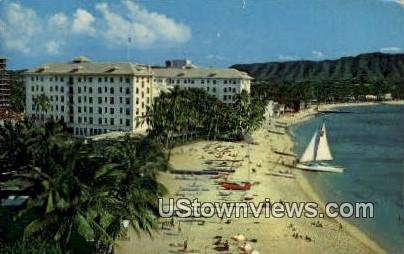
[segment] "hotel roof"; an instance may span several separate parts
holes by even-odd
[[[228,79],[254,79],[246,73],[239,71],[235,69],[227,68],[187,68],[185,69],[175,68],[153,67],[152,70],[157,77],[176,78],[205,78]]]
[[[25,72],[25,74],[75,74],[102,75],[148,75],[152,74],[148,71],[148,67],[145,65],[135,64],[128,62],[93,62],[87,58],[83,56],[75,57],[70,63],[51,63],[42,65],[31,69]]]

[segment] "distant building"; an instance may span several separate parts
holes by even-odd
[[[149,66],[122,62],[93,62],[84,57],[78,57],[67,63],[59,63],[47,64],[28,70],[25,74],[26,98],[26,114],[42,121],[49,119],[63,121],[73,132],[77,136],[90,136],[115,131],[133,131],[137,128],[138,118],[145,115],[147,106],[150,105],[155,95],[153,88],[153,74]],[[50,99],[51,109],[45,113],[34,102],[36,97],[42,94],[46,95]]]
[[[0,108],[8,108],[10,105],[11,88],[10,87],[10,76],[6,69],[6,63],[7,59],[3,57],[0,57]]]
[[[252,78],[244,72],[239,71],[235,69],[223,68],[189,68],[185,69],[173,68],[168,68],[154,67],[152,70],[155,76],[154,84],[164,87],[173,87],[178,86],[183,89],[192,88],[200,88],[204,90],[208,93],[215,96],[224,103],[230,104],[234,103],[235,95],[240,93],[244,90],[248,93],[250,93],[251,82]]]
[[[365,95],[365,99],[368,101],[374,101],[378,99],[376,95]]]
[[[192,65],[192,61],[188,59],[177,59],[173,60],[166,60],[165,63],[165,67],[168,68],[180,68],[178,69],[190,68],[195,67]]]
[[[384,94],[384,100],[392,100],[392,94],[391,93],[388,93]]]

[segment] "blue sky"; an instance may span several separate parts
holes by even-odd
[[[94,60],[128,60],[150,64],[162,64],[166,58],[190,58],[198,66],[228,66],[232,64],[273,61],[286,61],[300,59],[318,60],[378,51],[393,53],[404,53],[404,0],[223,0],[219,1],[215,0],[117,0],[111,1],[77,0],[64,1],[54,0],[26,0],[22,1],[0,0],[0,55],[8,57],[11,68],[27,68],[48,62],[67,61],[78,55],[84,55]]]

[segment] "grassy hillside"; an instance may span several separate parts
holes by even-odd
[[[367,53],[359,55],[355,57],[345,57],[335,60],[311,61],[304,60],[300,61],[278,62],[259,63],[247,64],[236,64],[231,67],[248,73],[258,81],[271,81],[277,83],[289,82],[322,81],[338,81],[347,80],[371,82],[386,81],[401,83],[404,82],[404,54]]]

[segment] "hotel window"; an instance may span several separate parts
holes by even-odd
[[[64,112],[64,106],[62,104],[61,108],[61,112]]]
[[[106,85],[104,88],[104,92],[107,93],[108,89]]]
[[[55,90],[57,93],[59,89],[57,88],[59,88],[56,84],[55,89]]]
[[[45,91],[44,90],[44,87],[42,85],[41,87],[41,92]]]
[[[144,98],[144,92],[142,90],[141,97]]]
[[[130,94],[130,89],[128,88],[126,88],[126,94]]]
[[[225,94],[223,97],[224,102],[225,101],[227,100],[227,96]]]
[[[122,103],[123,103],[123,98],[121,97],[119,97],[119,102]]]
[[[110,94],[114,94],[114,88],[112,86],[110,89]]]
[[[93,112],[93,107],[89,107],[89,113],[92,114]]]
[[[93,118],[91,117],[89,117],[89,124],[93,124]]]
[[[108,77],[104,77],[104,82],[108,82]]]
[[[61,102],[64,102],[64,96],[59,97],[61,98]]]
[[[130,108],[126,108],[125,113],[126,115],[130,115]]]
[[[108,112],[108,108],[106,107],[104,107],[104,113],[107,113]]]
[[[110,114],[114,114],[114,108],[110,108]]]
[[[148,104],[149,102],[149,98],[147,96],[146,101]]]
[[[92,83],[93,79],[92,77],[89,77],[89,82]]]
[[[233,93],[236,93],[236,88],[234,88],[232,89]]]
[[[119,92],[122,93],[123,92],[123,88],[121,87],[119,87]]]
[[[92,94],[93,90],[92,91],[92,87],[89,87],[89,93]]]
[[[50,92],[53,92],[53,88],[54,87],[50,86]]]
[[[114,125],[114,118],[110,118],[110,125]]]
[[[107,118],[104,118],[104,124],[107,124]]]
[[[85,114],[87,111],[87,107],[85,106],[83,108]]]
[[[123,123],[123,119],[120,119],[120,125],[124,124]]]
[[[35,89],[34,90],[34,86],[33,87],[32,85],[31,90],[33,93]]]
[[[145,104],[144,106],[144,102],[142,102],[142,108],[144,108]]]
[[[140,110],[136,109],[136,115],[139,115],[139,111]]]
[[[102,78],[100,76],[98,79],[99,84],[100,83],[102,82]]]
[[[139,92],[139,89],[137,87],[136,89],[136,94],[140,93]]]
[[[81,77],[78,77],[78,82],[81,82]]]
[[[123,108],[120,108],[120,114],[123,114]]]
[[[141,86],[143,89],[144,87],[144,81],[142,81]]]
[[[123,82],[123,78],[121,76],[119,79],[120,84],[121,83]]]
[[[216,84],[216,80],[213,80],[213,84]]]
[[[225,88],[222,90],[226,93],[227,92],[227,88]]]
[[[126,126],[130,126],[130,119],[126,119]]]
[[[211,90],[210,89],[210,87],[207,87],[207,91]]]
[[[131,104],[130,103],[130,98],[126,98],[125,100],[127,105]]]
[[[79,113],[83,112],[81,111],[81,107],[79,105],[78,109],[78,113]]]
[[[227,80],[224,80],[224,84],[227,84]]]
[[[32,75],[31,80],[32,81],[34,81],[34,77]]]
[[[61,77],[60,80],[62,82],[64,82],[64,77]]]
[[[108,101],[108,97],[105,97],[104,99],[104,103],[107,103]]]
[[[130,81],[130,79],[128,78],[126,78],[126,83],[129,83]]]
[[[81,93],[81,87],[78,87],[78,93]]]
[[[42,78],[41,76],[40,81],[43,82],[44,80],[43,76]]]
[[[150,91],[149,86],[146,90],[146,92],[148,95]]]
[[[233,80],[233,84],[236,84],[236,80]]]
[[[78,117],[78,123],[81,123],[82,121],[81,117]]]
[[[102,124],[102,118],[98,118],[98,124]]]
[[[114,83],[114,78],[112,77],[110,77],[110,83]]]
[[[102,114],[102,107],[98,107],[98,114]]]
[[[110,97],[110,104],[113,105],[114,103],[114,97]]]
[[[102,102],[102,97],[98,97],[98,103],[101,104]]]
[[[81,103],[81,96],[78,96],[78,103]]]
[[[69,118],[69,122],[72,123],[74,122],[74,120],[73,116],[70,116]]]
[[[93,103],[93,97],[89,97],[89,103]]]
[[[64,87],[62,85],[60,91],[63,92],[64,92]]]
[[[139,104],[139,98],[136,98],[136,104]]]
[[[100,87],[98,87],[98,93],[102,93],[102,88]]]

